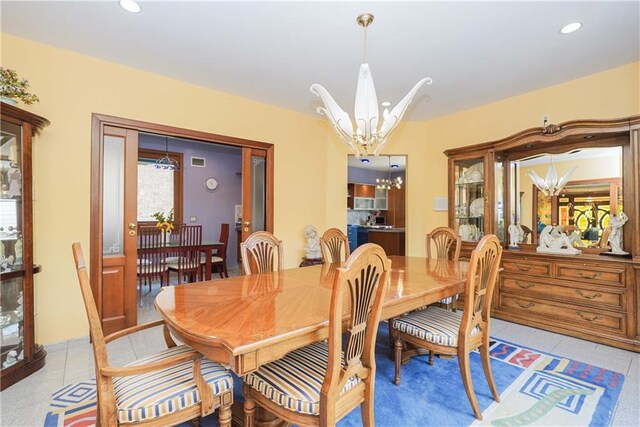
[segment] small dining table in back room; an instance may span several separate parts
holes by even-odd
[[[155,307],[171,331],[182,341],[211,359],[227,365],[239,376],[256,370],[259,366],[282,357],[293,350],[328,337],[328,324],[332,286],[340,264],[326,264],[230,278],[226,279],[164,288],[156,298]],[[450,261],[413,257],[391,256],[392,268],[390,283],[382,310],[382,319],[389,319],[463,291],[468,265],[466,261]]]

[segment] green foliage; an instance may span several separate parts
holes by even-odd
[[[30,105],[39,101],[37,96],[28,92],[29,86],[29,82],[25,79],[19,78],[15,70],[2,67],[0,67],[0,96],[12,99],[19,99],[25,104]]]

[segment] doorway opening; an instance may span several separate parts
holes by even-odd
[[[347,200],[347,226],[350,251],[368,242],[380,244],[388,255],[405,255],[406,251],[406,181],[407,155],[386,155],[363,157],[358,158],[349,154],[348,159]]]
[[[164,218],[172,215],[172,225],[183,232],[161,228],[162,250],[167,267],[173,251],[188,252],[193,246],[198,248],[193,258],[193,271],[181,270],[179,265],[167,282],[173,284],[178,276],[189,281],[213,278],[220,262],[213,259],[222,247],[222,236],[226,235],[225,274],[238,272],[238,244],[254,231],[261,230],[273,231],[273,144],[94,114],[92,138],[91,235],[91,283],[105,334],[138,324],[138,306],[151,307],[161,281],[167,283],[166,274],[155,283],[150,279],[141,284],[141,264],[149,264],[140,257],[141,242],[142,230],[149,234],[159,234],[156,211]],[[177,170],[158,170],[154,167],[157,159],[166,155],[179,164]],[[196,243],[185,243],[186,230],[197,230]],[[185,258],[176,255],[180,265]],[[143,299],[143,285],[147,299]]]

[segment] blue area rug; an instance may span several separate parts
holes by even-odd
[[[542,352],[497,339],[491,345],[492,368],[497,388],[501,396],[501,403],[494,402],[485,379],[478,352],[471,355],[471,367],[473,383],[484,420],[480,422],[475,419],[463,387],[457,360],[436,359],[433,366],[428,366],[426,356],[416,357],[403,366],[400,386],[393,385],[394,365],[388,339],[387,323],[380,323],[376,349],[377,371],[375,387],[375,422],[377,426],[458,426],[481,425],[507,426],[526,425],[552,425],[609,426],[624,380],[623,374]],[[51,409],[45,420],[45,426],[85,426],[95,424],[95,381],[87,381],[66,386],[52,396]],[[354,410],[337,424],[344,427],[361,425],[360,410]],[[243,401],[240,378],[235,377],[234,397],[236,402]],[[217,426],[218,412],[201,420],[203,426]]]

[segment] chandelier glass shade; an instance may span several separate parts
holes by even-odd
[[[325,106],[317,108],[318,113],[326,116],[337,134],[349,147],[356,157],[363,155],[378,155],[401,120],[407,108],[418,91],[423,85],[432,83],[432,78],[422,78],[392,110],[385,108],[380,119],[377,96],[373,80],[367,59],[367,28],[375,18],[370,14],[362,14],[357,19],[357,23],[364,28],[364,62],[360,67],[356,93],[354,113],[355,125],[349,116],[335,101],[326,89],[318,84],[313,84],[310,89],[312,93],[319,97]]]
[[[549,168],[544,179],[537,175],[535,171],[530,170],[526,173],[536,187],[547,196],[557,196],[568,182],[571,175],[577,167],[577,165],[571,168],[566,174],[559,178],[551,158]]]
[[[178,162],[173,159],[169,156],[168,147],[168,140],[169,142],[168,136],[165,136],[165,156],[161,157],[162,158],[157,159],[153,167],[157,169],[168,170],[179,170],[179,166]]]

